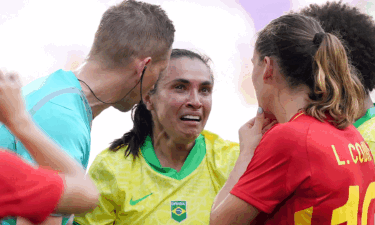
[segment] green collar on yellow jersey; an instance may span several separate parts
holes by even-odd
[[[367,121],[374,117],[375,117],[375,107],[371,107],[373,108],[371,108],[367,110],[365,115],[359,119],[354,123],[354,126],[357,128]],[[375,106],[375,104],[373,105]]]
[[[178,173],[175,169],[167,167],[162,167],[159,160],[156,155],[153,146],[151,137],[149,135],[146,139],[145,142],[141,148],[142,155],[145,160],[153,170],[161,174],[172,178],[178,180],[182,180],[190,174],[199,166],[203,159],[206,153],[206,147],[205,140],[204,136],[200,134],[196,140],[194,146],[191,150],[182,167]]]

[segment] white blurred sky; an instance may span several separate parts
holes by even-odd
[[[215,78],[215,86],[213,96],[213,109],[205,129],[218,133],[222,138],[238,142],[238,130],[242,124],[254,116],[257,108],[255,96],[249,76],[252,68],[250,60],[252,56],[253,46],[255,40],[256,27],[252,18],[256,16],[245,11],[253,4],[269,4],[268,10],[275,10],[275,18],[282,14],[273,3],[277,0],[267,0],[259,1],[247,0],[245,4],[240,0],[145,0],[145,2],[161,5],[174,22],[176,29],[174,48],[186,48],[208,55],[213,61],[213,67]],[[89,51],[100,19],[105,10],[110,6],[120,2],[119,0],[67,0],[63,1],[41,0],[14,0],[10,1],[0,0],[0,68],[5,68],[19,72],[24,85],[39,77],[45,76],[61,68],[69,69],[81,63]],[[107,148],[110,142],[120,137],[132,127],[130,113],[123,114],[110,107],[93,121],[91,154],[89,166],[98,153]],[[313,3],[324,3],[326,0],[290,0],[286,1],[290,10],[295,10]],[[359,6],[364,11],[371,14],[375,9],[374,4],[368,1],[360,0],[347,0],[350,4]]]

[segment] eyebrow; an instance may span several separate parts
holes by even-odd
[[[210,81],[206,81],[201,84],[203,85],[212,85],[212,82]]]
[[[177,79],[172,82],[179,82],[187,84],[191,83],[190,82],[190,81],[185,79]],[[212,82],[210,81],[205,81],[200,84],[202,85],[212,85]]]
[[[179,82],[188,84],[191,82],[189,80],[183,79],[177,79],[172,82]]]

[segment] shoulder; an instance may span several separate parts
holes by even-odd
[[[139,163],[141,155],[139,157],[135,158],[131,155],[130,155],[126,157],[125,155],[125,151],[127,148],[127,146],[125,146],[116,151],[112,151],[108,148],[104,150],[96,156],[89,170],[89,173],[93,174],[98,172],[105,171],[109,172],[114,175],[116,174],[120,174],[125,171],[130,172],[134,166],[133,163]]]
[[[106,149],[99,154],[94,160],[92,164],[89,169],[89,175],[92,179],[102,195],[109,196],[109,198],[117,202],[121,202],[124,197],[125,192],[129,191],[129,185],[134,185],[136,179],[141,186],[142,180],[141,175],[142,171],[141,166],[141,159],[139,158],[134,159],[132,155],[125,157],[125,148],[122,148],[115,152],[108,149]]]
[[[271,138],[278,141],[283,140],[288,141],[292,141],[292,142],[296,140],[296,138],[300,138],[304,136],[307,136],[307,134],[310,128],[314,123],[318,122],[320,122],[315,119],[308,116],[302,116],[296,119],[296,120],[285,123],[279,124],[274,125],[272,128],[265,133],[262,140],[265,139],[269,139]]]
[[[357,129],[367,143],[373,155],[375,156],[375,117],[372,118],[368,120],[360,126]]]
[[[238,158],[240,151],[239,144],[231,141],[225,140],[218,136],[218,135],[208,131],[203,131],[201,134],[204,136],[206,145],[206,158],[207,162],[211,165],[214,170],[223,172],[224,179],[223,182],[226,180],[229,174]]]
[[[372,118],[368,120],[362,124],[357,128],[359,132],[363,135],[365,133],[370,133],[375,134],[375,117],[372,117]]]
[[[306,141],[308,137],[310,129],[315,124],[321,122],[309,116],[303,115],[296,119],[287,123],[277,124],[265,133],[261,141],[258,146],[256,152],[258,149],[262,149],[262,151],[270,151],[274,155],[278,153],[284,155],[292,153],[291,149],[295,150],[297,149],[306,148]]]
[[[81,89],[79,83],[77,79],[72,71],[57,70],[57,71],[47,76],[41,77],[34,80],[29,83],[22,88],[22,94],[27,98],[39,98],[49,93],[69,87],[76,87]]]
[[[63,106],[52,101],[44,103],[43,107],[34,112],[34,114],[31,114],[33,119],[38,126],[47,134],[56,141],[64,141],[68,143],[77,143],[77,141],[82,143],[89,144],[91,129],[88,119],[85,116],[80,110]]]
[[[57,90],[41,98],[37,98],[27,102],[29,103],[28,111],[33,118],[35,122],[43,128],[47,133],[54,132],[60,133],[60,130],[67,129],[70,131],[64,133],[71,136],[83,133],[90,134],[90,119],[91,117],[89,112],[87,112],[83,101],[82,100],[80,90],[74,89],[78,92],[71,92],[68,90],[64,90],[61,92]],[[33,103],[29,102],[39,99],[39,100]]]
[[[71,105],[76,102],[63,98],[59,101],[59,97],[64,96],[74,96],[80,98],[79,96],[82,95],[81,87],[77,79],[72,71],[59,70],[47,76],[37,79],[26,85],[22,88],[22,92],[24,97],[26,101],[27,109],[32,114],[38,111],[48,102],[54,100],[54,102],[60,102],[60,106]],[[65,95],[70,94],[72,95]]]
[[[239,149],[239,144],[235,142],[227,140],[222,139],[220,136],[212,132],[205,130],[200,134],[202,134],[205,140],[206,145],[206,149],[212,149],[216,151],[218,150],[231,149],[236,150],[234,149]]]

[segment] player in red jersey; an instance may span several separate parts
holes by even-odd
[[[291,14],[275,19],[260,32],[255,46],[252,78],[260,107],[257,116],[240,128],[240,156],[226,184],[216,197],[211,214],[211,224],[342,224],[374,224],[375,174],[372,155],[362,137],[352,124],[362,113],[365,94],[363,87],[349,65],[345,49],[337,37],[324,31],[315,19],[301,15]],[[279,123],[262,135],[262,128],[270,123],[266,115],[272,115]]]
[[[45,168],[31,166],[12,153],[4,149],[0,149],[0,220],[8,216],[19,216],[29,220],[34,223],[42,223],[52,212],[64,214],[84,213],[96,207],[99,194],[94,184],[88,176],[86,178],[84,168],[62,150],[48,138],[42,132],[33,122],[25,107],[21,93],[21,86],[17,75],[12,73],[5,75],[0,71],[0,122],[7,126],[7,127],[29,151],[39,165]]]

